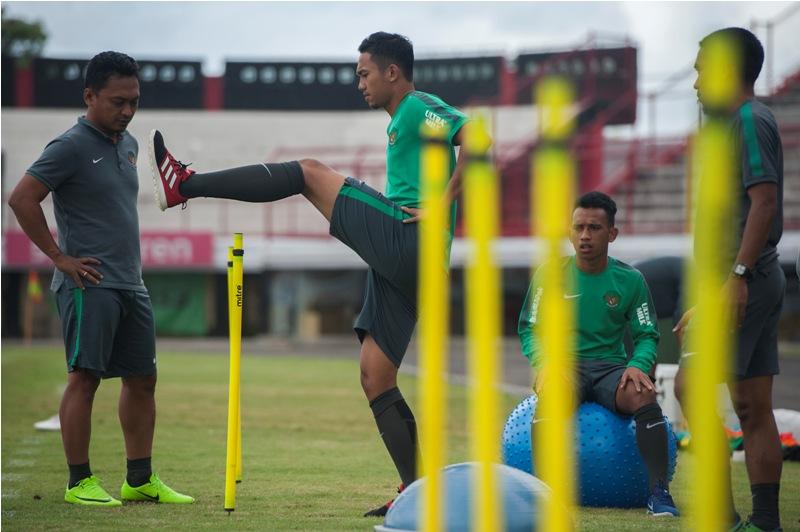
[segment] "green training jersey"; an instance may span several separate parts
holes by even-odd
[[[600,360],[636,367],[646,373],[650,371],[656,358],[656,350],[659,336],[650,293],[642,274],[634,268],[609,256],[607,267],[601,272],[594,275],[578,270],[574,256],[563,260],[563,265],[570,289],[562,296],[573,303],[577,327],[573,330],[576,340],[576,351],[578,360]],[[537,329],[541,310],[539,306],[544,289],[541,285],[542,267],[533,276],[519,319],[518,330],[523,353],[535,367],[540,363],[541,345]],[[629,362],[623,342],[626,327],[630,330],[634,346],[634,351]]]
[[[419,91],[412,91],[405,96],[398,106],[387,128],[388,141],[387,146],[387,181],[384,196],[400,205],[418,209],[420,201],[420,159],[423,142],[420,129],[426,124],[437,129],[445,129],[447,133],[446,140],[449,145],[450,165],[449,170],[450,176],[455,169],[456,159],[453,138],[468,120],[465,114],[447,104],[437,96]],[[454,218],[456,206],[454,201],[452,214]],[[451,222],[451,234],[455,225]]]

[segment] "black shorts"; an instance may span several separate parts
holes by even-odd
[[[348,177],[337,196],[331,217],[330,234],[355,251],[369,266],[366,285],[364,305],[353,327],[361,342],[368,333],[393,363],[399,367],[410,341],[417,319],[417,247],[418,223],[405,224],[401,221],[410,217],[399,206],[361,181]]]
[[[744,318],[735,338],[737,345],[736,357],[731,361],[733,376],[737,381],[756,377],[777,375],[779,371],[778,340],[778,327],[785,291],[786,279],[777,259],[754,270],[754,278],[748,281],[748,300]],[[685,367],[693,359],[694,353],[685,353],[681,358],[681,367]]]
[[[576,368],[578,387],[576,400],[578,404],[585,402],[596,402],[613,412],[618,413],[616,409],[616,394],[623,374],[627,367],[618,363],[590,360],[592,361],[577,361]]]
[[[155,336],[154,318],[149,295],[146,291],[138,291],[102,288],[72,289],[62,286],[55,295],[62,325],[68,371],[83,369],[100,378],[153,375],[156,371]]]

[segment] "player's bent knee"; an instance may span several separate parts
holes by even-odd
[[[368,374],[364,369],[362,366],[360,373],[360,381],[362,389],[365,393],[367,393],[369,386],[369,378]]]
[[[367,398],[371,400],[373,399],[382,393],[396,386],[395,382],[385,379],[364,377],[362,374],[362,388]]]
[[[651,404],[657,402],[657,396],[655,390],[651,389],[644,389],[638,395],[640,399],[643,403],[643,405]]]
[[[318,160],[314,159],[302,159],[298,161],[303,171],[307,183],[309,179],[317,177],[322,174],[333,171],[332,169]]]
[[[621,412],[632,413],[643,407],[657,402],[656,395],[654,391],[646,389],[642,389],[639,393],[632,387],[626,389],[618,396],[617,403],[617,407]]]
[[[393,375],[385,374],[374,369],[369,371],[362,367],[360,377],[362,389],[369,400],[373,399],[389,389],[396,387],[396,379]]]

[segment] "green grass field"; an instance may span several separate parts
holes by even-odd
[[[350,360],[245,356],[243,360],[242,392],[244,482],[238,486],[237,509],[229,516],[223,510],[227,384],[227,356],[163,352],[159,356],[158,416],[153,464],[164,481],[197,499],[196,505],[181,507],[132,503],[117,509],[79,508],[62,502],[67,475],[59,434],[35,432],[31,423],[55,413],[64,379],[62,351],[58,348],[23,348],[6,346],[2,352],[2,526],[4,530],[131,529],[200,530],[369,530],[381,520],[360,517],[364,511],[389,499],[399,480],[375,430],[374,423],[358,384],[358,361]],[[110,492],[117,493],[124,478],[125,455],[116,413],[119,380],[103,382],[94,403],[91,467]],[[577,517],[582,531],[679,530],[681,521],[648,519],[643,510],[581,510]],[[448,463],[467,461],[466,397],[463,387],[451,387]],[[785,463],[781,499],[784,530],[800,530],[800,463]],[[673,492],[680,508],[686,509],[691,496],[688,462],[692,457],[681,452]],[[743,464],[733,464],[736,497],[739,510],[749,512],[750,497]],[[401,386],[413,409],[417,402],[414,378],[401,375]],[[520,398],[504,396],[504,418]]]

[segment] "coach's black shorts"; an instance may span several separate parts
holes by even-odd
[[[55,295],[62,325],[68,371],[83,369],[98,377],[104,378],[153,375],[156,371],[155,336],[154,319],[149,294],[145,291],[137,291],[103,288],[72,289],[62,286]]]
[[[366,334],[372,336],[376,343],[395,365],[399,367],[411,338],[417,319],[417,247],[418,223],[405,224],[401,221],[411,216],[402,211],[399,206],[362,182],[348,177],[341,189],[335,202],[331,218],[330,234],[351,248],[369,265],[364,304],[354,326],[354,330],[362,343]]]
[[[777,258],[768,264],[761,266],[755,270],[753,279],[747,281],[748,291],[748,300],[744,318],[736,334],[737,348],[736,357],[731,362],[734,379],[741,380],[757,377],[775,375],[779,374],[778,339],[778,324],[783,303],[786,280]],[[681,357],[682,368],[693,359],[693,353],[687,353]]]

